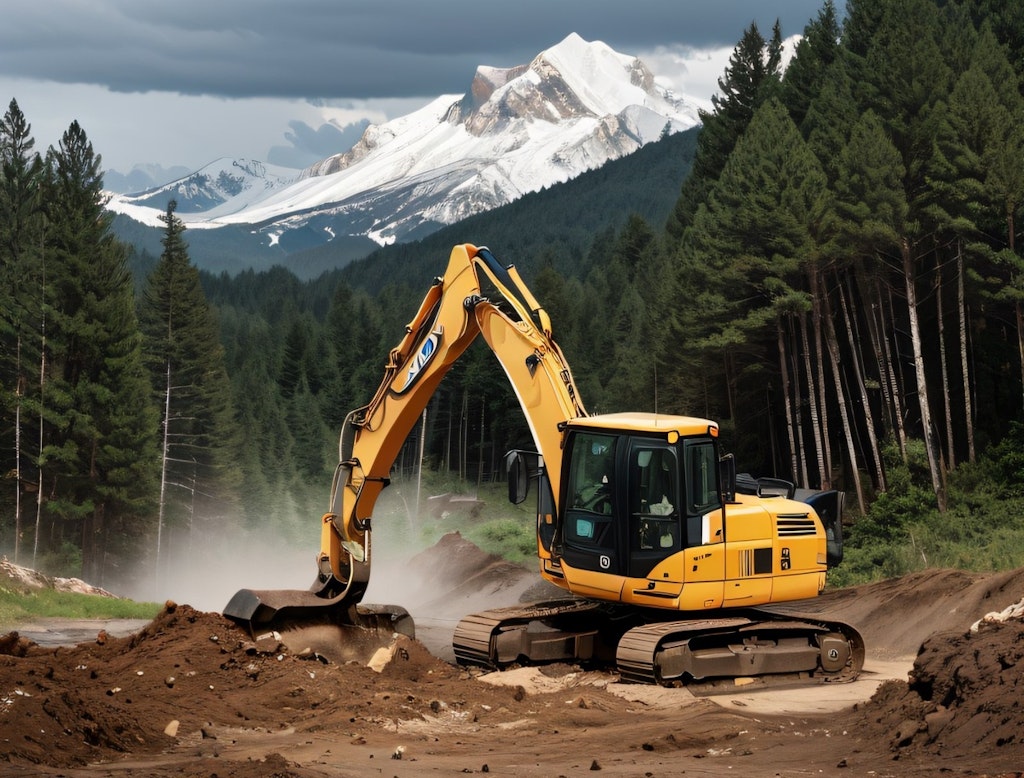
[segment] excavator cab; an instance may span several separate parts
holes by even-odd
[[[670,433],[644,427],[658,417],[633,414],[627,419],[607,419],[607,425],[626,424],[626,429],[600,425],[600,416],[567,424],[560,477],[561,495],[554,496],[540,455],[522,451],[509,452],[507,459],[510,502],[520,503],[527,497],[529,481],[536,480],[538,488],[538,538],[542,557],[555,558],[576,569],[617,576],[644,578],[661,562],[684,549],[709,542],[707,517],[724,506],[717,444],[705,422],[696,435],[680,436],[677,429]]]

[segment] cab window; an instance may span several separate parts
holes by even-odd
[[[721,506],[717,480],[717,456],[714,444],[710,441],[688,443],[685,448],[685,464],[687,503],[687,514],[691,516],[700,516]]]
[[[570,467],[568,478],[569,509],[566,514],[565,529],[566,540],[587,546],[607,548],[614,546],[615,538],[613,518],[615,442],[615,436],[592,433],[579,433],[573,438],[570,456]]]

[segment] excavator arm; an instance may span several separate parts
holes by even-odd
[[[334,620],[343,615],[357,623],[356,609],[369,583],[372,555],[371,530],[374,506],[382,490],[388,485],[390,470],[402,446],[445,375],[479,334],[483,336],[505,371],[528,422],[537,449],[546,460],[553,493],[558,494],[563,422],[588,415],[580,400],[570,368],[552,336],[550,319],[512,266],[502,266],[488,249],[465,244],[453,248],[444,276],[435,279],[399,343],[389,353],[382,380],[370,402],[348,414],[340,434],[339,461],[333,481],[329,511],[323,515],[317,577],[309,591],[238,591],[223,613],[255,631],[276,627],[285,615],[307,619],[319,613]],[[495,289],[500,299],[495,302],[482,295],[482,280]]]
[[[587,415],[579,399],[570,369],[552,336],[549,316],[525,286],[514,267],[502,267],[488,249],[465,244],[454,247],[445,274],[432,285],[398,345],[389,354],[383,379],[370,403],[349,413],[341,434],[338,465],[332,489],[331,509],[323,518],[319,581],[324,592],[348,591],[350,597],[360,597],[369,577],[371,554],[370,531],[373,509],[399,451],[445,375],[475,339],[482,334],[503,367],[524,411],[538,450],[547,457],[558,457],[562,421]],[[481,294],[481,275],[491,282],[511,311],[507,312]]]

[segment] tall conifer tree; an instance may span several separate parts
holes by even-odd
[[[669,233],[678,240],[692,221],[698,207],[706,198],[709,190],[720,174],[736,142],[745,130],[758,106],[774,92],[780,80],[781,50],[781,31],[776,24],[772,41],[765,41],[755,22],[747,28],[732,54],[724,74],[718,81],[720,92],[712,97],[713,111],[709,113],[702,110],[698,112],[703,126],[698,141],[698,147],[691,172],[684,182],[681,194],[668,224]]]
[[[30,482],[28,449],[30,441],[38,439],[38,434],[31,435],[29,389],[31,375],[37,372],[39,341],[36,335],[41,306],[41,287],[39,264],[42,219],[39,192],[43,169],[41,157],[35,151],[31,129],[16,100],[12,99],[7,112],[0,119],[0,393],[0,418],[4,419],[3,430],[11,430],[11,438],[4,441],[0,470],[12,474],[13,493],[4,491],[0,498],[4,518],[11,516],[11,544],[15,562],[19,561],[25,519],[29,505],[25,484]],[[0,543],[8,531],[4,521],[0,521]]]
[[[151,514],[156,460],[153,445],[154,416],[148,400],[132,281],[126,265],[124,247],[113,237],[102,191],[101,161],[78,122],[73,122],[64,134],[57,149],[48,150],[45,196],[49,227],[47,231],[47,320],[45,393],[41,411],[46,427],[41,461],[46,517],[58,523],[46,535],[53,551],[61,543],[77,544],[82,551],[82,575],[101,584],[112,561],[131,555],[145,534],[145,518]]]
[[[165,224],[162,256],[148,279],[140,306],[140,318],[145,338],[145,353],[152,380],[152,394],[161,409],[162,471],[159,519],[157,534],[161,571],[177,541],[196,546],[196,533],[201,537],[207,522],[234,518],[239,475],[235,461],[236,441],[231,396],[216,320],[202,289],[197,269],[191,263],[183,236],[184,224],[175,214],[176,203],[171,200],[162,219]]]

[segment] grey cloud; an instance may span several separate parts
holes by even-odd
[[[275,146],[270,149],[267,159],[270,163],[296,168],[303,168],[335,154],[349,150],[359,139],[370,121],[364,120],[342,128],[326,123],[315,129],[306,123],[299,121],[289,121],[291,131],[285,133],[285,138],[290,142],[291,146]]]
[[[527,0],[485,3],[480,0],[293,0],[181,0],[172,4],[116,0],[82,3],[75,0],[11,4],[0,27],[0,74],[67,83],[94,83],[119,92],[165,91],[232,97],[286,97],[365,98],[410,97],[465,92],[477,64],[507,66],[521,63],[573,32],[630,53],[674,42],[695,46],[732,45],[753,20],[766,32],[778,17],[786,35],[797,33],[818,13],[825,0],[629,0]]]

